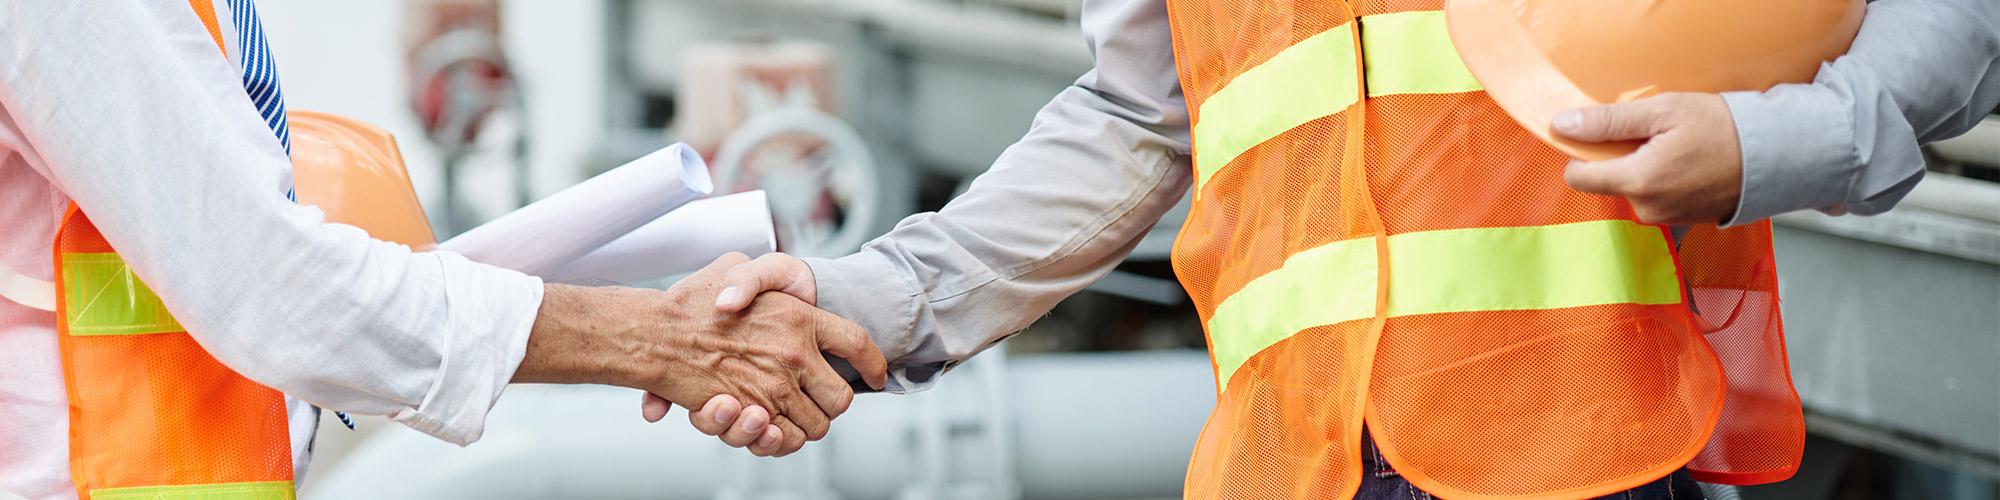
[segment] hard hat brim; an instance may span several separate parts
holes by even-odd
[[[1623,156],[1637,149],[1643,141],[1592,143],[1572,140],[1553,133],[1551,123],[1556,115],[1570,109],[1607,104],[1591,97],[1565,76],[1535,47],[1527,32],[1517,20],[1509,0],[1450,0],[1446,5],[1447,31],[1463,62],[1493,100],[1518,123],[1546,143],[1573,157],[1589,161],[1597,161]]]

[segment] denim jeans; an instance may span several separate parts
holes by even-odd
[[[1364,431],[1361,457],[1363,470],[1361,483],[1356,495],[1355,500],[1433,500],[1431,495],[1416,488],[1393,469],[1376,448],[1371,437]],[[1604,500],[1702,500],[1705,496],[1684,468],[1668,476],[1625,492],[1599,497]]]

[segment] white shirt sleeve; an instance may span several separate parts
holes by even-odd
[[[479,438],[485,415],[517,368],[541,299],[540,280],[442,252],[415,253],[400,245],[374,240],[352,226],[324,223],[321,212],[286,200],[290,161],[249,100],[233,70],[184,0],[136,2],[0,2],[0,109],[18,128],[16,149],[86,212],[139,278],[151,286],[196,340],[219,360],[249,378],[320,406],[357,413],[385,415],[446,441],[464,445]]]

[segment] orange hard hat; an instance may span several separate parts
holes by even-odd
[[[1630,153],[1640,143],[1582,143],[1552,135],[1549,124],[1558,113],[1574,108],[1628,101],[1666,92],[1718,92],[1767,89],[1779,83],[1810,83],[1821,64],[1846,52],[1859,28],[1865,8],[1864,0],[1450,0],[1446,8],[1448,33],[1463,62],[1490,95],[1515,121],[1561,151],[1586,160],[1608,159]]]
[[[374,238],[403,244],[419,251],[428,251],[436,246],[435,236],[412,187],[395,139],[386,131],[350,118],[311,111],[292,111],[287,114],[291,133],[293,171],[296,199],[300,204],[316,206],[325,213],[327,222],[347,224],[362,229]]]

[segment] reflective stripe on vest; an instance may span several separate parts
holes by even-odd
[[[1218,400],[1191,457],[1185,493],[1189,498],[1287,498],[1352,496],[1363,472],[1356,461],[1365,425],[1385,460],[1419,488],[1444,497],[1474,499],[1579,498],[1615,493],[1683,468],[1738,483],[1777,480],[1794,470],[1803,433],[1785,369],[1767,227],[1695,228],[1673,249],[1663,229],[1638,223],[1624,199],[1576,193],[1560,183],[1566,158],[1509,118],[1462,66],[1446,32],[1441,0],[1256,2],[1254,9],[1234,0],[1168,0],[1178,75],[1192,115],[1196,200],[1175,244],[1174,269],[1201,315],[1218,376]],[[1683,302],[1700,304],[1699,318]]]
[[[174,319],[151,289],[133,275],[121,257],[116,252],[72,252],[63,254],[59,260],[63,268],[58,273],[63,281],[65,312],[69,336],[156,334],[181,332],[185,329]]]
[[[290,424],[283,394],[246,378],[220,362],[187,334],[154,291],[139,279],[74,201],[63,216],[53,245],[56,327],[69,413],[69,472],[79,497],[86,499],[128,499],[273,500],[294,498]],[[188,0],[220,53],[222,39],[212,0]]]
[[[294,498],[293,481],[264,481],[236,483],[130,487],[99,489],[92,492],[91,500],[289,500]]]
[[[1599,221],[1536,227],[1456,229],[1399,234],[1388,237],[1389,262],[1407,263],[1389,277],[1388,317],[1459,312],[1549,309],[1611,304],[1673,304],[1681,302],[1681,291],[1665,236],[1659,228],[1623,221]],[[1340,241],[1292,255],[1281,268],[1260,276],[1226,299],[1206,322],[1212,339],[1212,352],[1223,389],[1237,368],[1252,355],[1292,335],[1314,327],[1374,318],[1378,276],[1376,246],[1372,238]]]
[[[1356,68],[1354,22],[1346,23],[1300,42],[1239,75],[1199,105],[1200,120],[1193,127],[1196,174],[1194,192],[1199,199],[1203,184],[1245,151],[1299,125],[1343,111],[1358,102],[1361,95],[1350,76],[1358,70],[1365,71],[1366,97],[1406,94],[1440,94],[1470,92],[1482,89],[1456,54],[1445,31],[1444,16],[1441,11],[1413,11],[1360,17],[1364,68]],[[1271,96],[1285,96],[1284,106],[1268,105]]]

